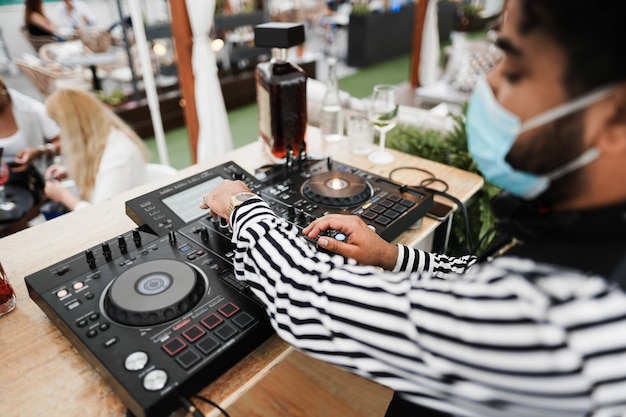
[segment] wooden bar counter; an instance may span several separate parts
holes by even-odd
[[[125,201],[175,181],[230,160],[234,161],[252,174],[257,167],[270,162],[260,144],[256,142],[238,149],[207,164],[191,166],[172,176],[124,193],[110,200],[60,217],[0,239],[0,260],[17,294],[17,305],[14,311],[0,318],[0,416],[120,417],[125,415],[125,406],[90,364],[84,359],[30,298],[23,277],[135,228],[135,224],[125,215]],[[482,185],[482,177],[464,171],[394,151],[396,161],[389,165],[374,165],[364,156],[351,155],[347,150],[346,140],[329,146],[320,142],[318,129],[310,128],[307,139],[310,153],[329,155],[341,162],[387,177],[392,168],[414,166],[431,171],[449,184],[449,193],[464,201],[470,198]],[[226,407],[230,405],[275,366],[292,353],[293,349],[274,335],[237,365],[199,393]],[[420,228],[406,231],[396,241],[415,246],[435,230],[439,222],[425,217]],[[400,170],[393,179],[411,184],[418,184],[422,178],[420,174],[410,170]],[[208,415],[217,416],[218,412],[207,406],[200,409]]]

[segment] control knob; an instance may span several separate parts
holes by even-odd
[[[236,171],[231,174],[231,178],[234,180],[239,180],[243,181],[245,179],[245,175],[241,172],[240,171]]]
[[[127,249],[127,245],[125,239],[123,235],[119,235],[117,239],[119,248],[121,253],[124,254],[128,253]]]
[[[142,244],[142,239],[139,230],[135,229],[132,232],[133,241],[134,241],[136,247],[139,248]]]
[[[112,260],[112,253],[109,244],[106,242],[105,242],[101,244],[103,255],[105,259],[107,262]]]
[[[96,263],[94,255],[92,250],[91,249],[87,249],[85,252],[86,260],[90,268],[93,269],[96,267]]]
[[[199,231],[200,239],[201,237],[202,241],[206,243],[209,239],[209,235],[208,230],[205,226],[202,226]]]

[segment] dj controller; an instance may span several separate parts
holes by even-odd
[[[319,160],[300,158],[281,165],[262,167],[253,176],[231,161],[171,184],[126,202],[126,213],[138,224],[137,228],[48,267],[25,278],[30,296],[73,345],[102,376],[134,415],[141,417],[164,417],[180,407],[179,396],[192,396],[218,377],[271,336],[273,332],[262,305],[248,286],[235,279],[233,269],[234,246],[231,242],[232,232],[225,220],[215,217],[198,207],[202,197],[226,179],[240,180],[269,203],[276,214],[300,228],[316,218],[330,213],[357,214],[384,239],[391,240],[421,220],[433,204],[432,196],[356,168],[326,159]]]

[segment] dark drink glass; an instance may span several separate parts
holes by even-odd
[[[0,264],[0,317],[10,312],[15,308],[16,302],[16,295],[10,283],[9,282],[1,263]]]

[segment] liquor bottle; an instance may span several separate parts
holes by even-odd
[[[341,140],[343,136],[343,113],[340,101],[336,68],[337,60],[335,57],[328,57],[328,72],[326,86],[326,91],[322,103],[320,118],[320,131],[325,140],[329,142],[337,142]]]
[[[259,114],[259,133],[274,162],[284,162],[289,154],[297,156],[306,150],[305,138],[307,122],[307,100],[306,95],[307,75],[299,66],[287,60],[287,49],[303,43],[305,38],[304,25],[292,23],[272,22],[255,26],[255,46],[273,48],[271,61],[258,64],[255,72],[258,110]]]

